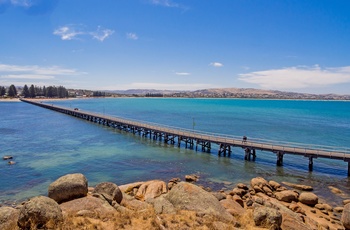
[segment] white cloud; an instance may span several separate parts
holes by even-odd
[[[126,35],[127,39],[134,40],[138,40],[138,36],[134,33],[126,33]]]
[[[53,79],[54,77],[55,76],[43,75],[38,75],[24,74],[20,74],[18,75],[9,75],[1,76],[1,78],[10,79]]]
[[[53,34],[56,35],[60,36],[62,40],[69,40],[76,39],[77,36],[80,35],[84,34],[84,32],[78,30],[73,26],[63,26],[55,30]]]
[[[223,67],[223,64],[218,62],[213,62],[209,64],[210,66],[217,67]]]
[[[82,25],[78,25],[70,24],[72,25],[67,25],[59,27],[58,29],[54,30],[53,34],[61,37],[62,40],[70,40],[79,39],[83,36],[90,36],[94,39],[98,40],[102,42],[114,33],[114,31],[110,29],[105,29],[100,26],[99,25],[96,31],[87,31]]]
[[[170,0],[151,0],[150,2],[155,5],[158,5],[166,7],[180,7],[180,5]]]
[[[35,65],[25,65],[27,66],[12,65],[0,64],[0,73],[1,79],[24,79],[29,80],[27,79],[36,80],[51,80],[57,78],[55,77],[64,76],[74,76],[86,74],[87,73],[76,71],[78,70],[73,69],[69,69],[63,68],[56,66],[46,67],[42,67]],[[4,80],[1,81],[4,82]]]
[[[189,74],[191,73],[184,72],[175,72],[176,75],[185,76],[191,75]]]
[[[350,83],[350,66],[331,68],[322,68],[318,65],[316,65],[311,67],[305,66],[290,67],[286,68],[268,70],[262,71],[258,71],[239,75],[239,80],[250,83],[256,84],[263,88],[270,89],[297,89],[311,87],[320,87],[344,83]]]
[[[97,30],[98,31],[92,32],[91,31],[91,36],[92,34],[93,38],[98,40],[102,42],[107,38],[113,34],[114,32],[113,30],[107,29],[103,29],[99,26]]]
[[[166,7],[171,8],[177,8],[181,9],[185,11],[189,9],[190,8],[186,6],[175,2],[172,0],[149,0],[150,3],[154,5]]]
[[[10,0],[11,4],[12,4],[16,6],[27,7],[31,7],[32,5],[31,0]]]

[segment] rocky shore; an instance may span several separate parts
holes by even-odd
[[[37,196],[15,207],[0,207],[0,229],[4,230],[25,229],[180,229],[282,229],[294,230],[345,229],[350,229],[350,200],[343,200],[344,206],[334,207],[320,200],[311,186],[284,182],[268,181],[261,177],[251,179],[250,185],[239,183],[231,190],[209,191],[195,184],[199,177],[194,175],[187,175],[183,181],[179,178],[174,178],[167,182],[156,180],[135,183],[119,186],[110,182],[104,182],[89,188],[86,176],[79,174],[68,174],[59,178],[48,187],[48,196]]]

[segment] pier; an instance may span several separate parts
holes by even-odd
[[[257,156],[256,150],[266,151],[276,155],[276,166],[283,166],[283,160],[285,155],[297,155],[301,156],[308,161],[309,172],[313,170],[314,159],[320,158],[324,158],[343,161],[348,163],[348,176],[350,176],[350,149],[333,147],[320,145],[309,145],[297,143],[270,141],[272,140],[254,139],[250,138],[246,140],[238,137],[212,133],[203,132],[158,124],[147,122],[121,118],[80,110],[77,108],[73,109],[40,102],[36,100],[21,99],[21,101],[62,113],[85,120],[128,132],[155,140],[162,141],[167,144],[173,145],[177,144],[178,147],[184,146],[198,151],[198,149],[204,152],[211,152],[214,144],[218,146],[218,155],[223,156],[230,155],[234,147],[244,149],[244,159],[248,161],[254,161]]]

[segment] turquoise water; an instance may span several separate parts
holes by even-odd
[[[279,181],[299,182],[313,185],[325,197],[332,196],[327,189],[327,185],[335,185],[348,192],[347,163],[323,159],[314,159],[314,172],[308,172],[308,161],[302,157],[285,155],[283,167],[276,167],[276,157],[268,152],[258,152],[256,162],[246,162],[243,158],[243,149],[234,148],[231,157],[218,157],[216,147],[209,153],[198,152],[154,141],[100,125],[24,103],[0,102],[0,155],[13,155],[17,165],[8,165],[6,161],[0,161],[0,203],[19,201],[38,194],[47,194],[47,188],[50,183],[64,174],[79,172],[85,174],[91,186],[103,181],[111,181],[120,185],[131,182],[155,179],[169,180],[174,177],[184,178],[186,174],[195,173],[200,175],[200,183],[215,189],[232,188],[236,182],[248,182],[252,177],[261,176]],[[179,127],[223,134],[275,140],[350,148],[350,102],[336,101],[253,100],[229,99],[187,99],[108,98],[104,99],[83,99],[48,102],[53,104],[111,115]]]

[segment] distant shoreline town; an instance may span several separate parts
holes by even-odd
[[[4,86],[0,86],[0,99],[15,98],[23,97],[26,98],[80,98],[103,97],[153,97],[176,98],[231,98],[254,99],[272,99],[315,100],[350,100],[350,95],[326,94],[319,94],[301,93],[272,90],[267,90],[248,88],[215,88],[191,91],[169,90],[138,89],[120,90],[110,90],[98,91],[79,89],[67,89],[62,86],[47,86],[40,87],[32,85],[29,87],[26,85],[22,87],[12,85],[8,87]]]

